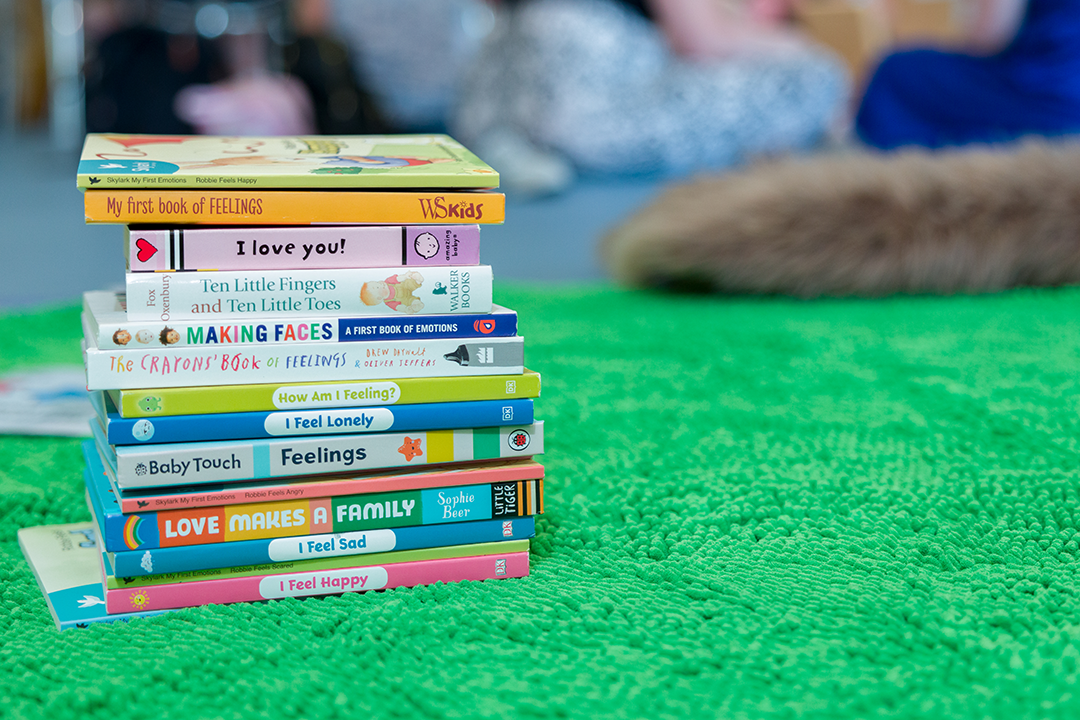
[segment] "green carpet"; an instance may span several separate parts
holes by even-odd
[[[552,290],[502,285],[495,299],[520,311],[527,361],[545,380],[537,414],[547,421],[546,501],[527,579],[193,609],[140,621],[57,633],[14,538],[20,526],[85,520],[78,441],[0,438],[0,717],[110,718],[602,717],[651,718],[1076,717],[1080,711],[1080,512],[1077,473],[1080,424],[1080,290],[1026,291],[979,297],[807,302],[640,294],[593,287]],[[77,360],[78,311],[68,308],[0,317],[0,372],[35,363]]]

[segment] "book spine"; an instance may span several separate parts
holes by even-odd
[[[102,584],[102,552],[96,540],[96,532],[92,523],[83,522],[71,524],[42,526],[21,529],[17,531],[18,544],[31,568],[48,606],[58,629],[84,628],[93,623],[114,621],[159,614],[155,612],[143,613],[136,612],[110,615],[106,613]]]
[[[490,338],[462,343],[455,339],[392,341],[330,346],[315,344],[248,346],[242,349],[189,347],[152,350],[100,350],[88,347],[84,351],[88,390],[132,389],[229,385],[251,383],[310,383],[324,381],[396,380],[402,378],[520,374],[524,371],[523,338]],[[385,397],[393,392],[387,383],[378,394]]]
[[[334,343],[341,340],[338,325],[346,320],[310,317],[297,317],[285,322],[226,322],[212,323],[185,321],[164,323],[158,320],[136,321],[107,321],[87,324],[88,328],[97,328],[93,335],[96,347],[101,350],[151,349],[187,347],[209,347],[255,345],[263,344]]]
[[[449,192],[409,191],[273,190],[159,190],[89,189],[84,192],[84,215],[87,223],[206,225],[413,224],[487,224],[503,222],[505,215],[505,198],[502,193],[479,191]]]
[[[106,610],[111,613],[156,610],[217,604],[356,592],[442,583],[523,577],[528,575],[529,552],[506,553],[508,554],[420,561],[332,570],[222,579],[138,588],[106,590]]]
[[[517,332],[517,312],[507,311],[482,314],[454,314],[417,317],[413,316],[382,316],[339,319],[337,323],[338,339],[343,342],[399,339],[454,338],[474,338],[514,336]]]
[[[443,488],[461,485],[487,485],[544,479],[544,466],[528,459],[515,459],[493,464],[467,465],[440,469],[410,470],[316,479],[289,479],[248,483],[237,483],[134,493],[120,491],[115,482],[115,472],[102,457],[95,440],[87,440],[82,443],[87,488],[102,510],[98,516],[225,506],[287,499],[294,500],[333,498],[348,495]]]
[[[398,340],[451,338],[455,339],[514,336],[517,332],[517,314],[511,311],[487,313],[432,315],[419,320],[416,316],[380,316],[337,318],[300,317],[286,322],[258,321],[209,323],[188,321],[179,322],[108,320],[85,324],[92,330],[97,349],[132,349],[199,346],[210,347],[267,344],[362,342],[377,340]]]
[[[304,476],[420,465],[531,456],[543,453],[543,422],[530,425],[429,431],[376,433],[367,435],[321,436],[223,442],[183,443],[137,446],[109,446],[101,429],[92,423],[92,430],[107,459],[114,459],[117,483],[121,489],[143,488],[294,476]]]
[[[427,560],[502,554],[529,551],[529,539],[520,539],[465,545],[457,545],[369,554],[362,556],[342,556],[291,562],[206,569],[198,571],[158,574],[136,577],[117,577],[113,572],[111,562],[105,565],[104,585],[108,589],[147,587],[177,583],[298,572],[306,572],[354,567],[358,564],[373,565]]]
[[[126,247],[129,272],[216,270],[280,270],[389,267],[462,266],[479,264],[479,225],[474,225],[431,226],[304,226],[286,227],[126,228]]]
[[[542,512],[542,480],[380,493],[308,500],[289,500],[208,508],[129,514],[105,513],[101,520],[106,549],[110,551],[151,549],[336,533],[532,516]]]
[[[420,378],[411,377],[377,382],[352,382],[308,383],[291,385],[269,384],[182,387],[176,388],[151,387],[128,390],[110,390],[109,394],[122,417],[133,418],[197,414],[217,412],[264,411],[286,409],[306,409],[326,407],[362,407],[391,404],[398,405],[493,399],[536,398],[540,393],[540,375],[530,370],[518,375],[503,374],[487,376]]]
[[[341,315],[382,316],[413,316],[414,323],[423,321],[417,315],[487,313],[492,310],[492,274],[490,266],[455,267],[425,267],[422,273],[397,267],[353,269],[138,273],[126,273],[127,316],[129,321],[199,321],[216,320],[239,321],[268,318],[276,320],[306,317],[333,317]],[[322,328],[315,324],[311,330],[317,333]]]
[[[303,561],[314,559],[365,555],[394,551],[525,539],[535,537],[535,520],[531,517],[471,522],[452,525],[430,525],[356,532],[336,535],[324,535],[164,548],[149,550],[121,551],[110,553],[115,577],[139,577],[158,574]]]
[[[493,466],[468,466],[442,472],[436,471],[346,477],[337,479],[271,482],[255,485],[240,485],[232,484],[208,491],[196,489],[171,493],[125,495],[119,498],[121,511],[126,514],[147,511],[222,506],[286,498],[307,499],[373,492],[384,492],[400,489],[416,490],[465,484],[479,484],[543,479],[544,467],[535,461],[519,460]]]
[[[149,442],[164,443],[263,438],[339,433],[360,433],[394,431],[434,430],[519,424],[531,424],[533,420],[533,400],[513,400],[407,405],[398,407],[344,408],[267,412],[229,413],[134,419],[125,419],[114,413],[103,419],[108,442],[114,445],[137,445]]]

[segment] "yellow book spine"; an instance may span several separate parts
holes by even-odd
[[[342,224],[496,224],[504,221],[505,196],[496,192],[352,191],[310,190],[299,191],[267,190],[263,191],[139,190],[110,189],[84,191],[85,220],[89,223],[171,223],[189,225],[275,225]]]

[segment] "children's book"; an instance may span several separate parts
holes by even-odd
[[[123,578],[133,578],[185,572],[199,572],[232,568],[239,569],[320,560],[335,563],[334,567],[359,564],[365,561],[354,556],[394,551],[526,540],[535,536],[535,522],[532,516],[511,519],[478,521],[449,525],[414,526],[339,533],[197,545],[107,552],[104,558],[113,575]],[[97,517],[98,509],[91,507],[96,527],[100,527]]]
[[[0,434],[21,435],[42,435],[84,437],[89,435],[86,419],[93,416],[93,410],[85,388],[85,369],[77,365],[62,365],[47,367],[40,367],[0,375]]]
[[[345,472],[543,455],[543,421],[527,425],[427,431],[375,433],[360,435],[324,435],[214,442],[154,444],[133,446],[109,445],[99,424],[93,421],[91,428],[100,453],[114,474],[120,489],[148,488],[282,477],[339,474]]]
[[[109,551],[140,550],[326,534],[426,525],[436,525],[531,516],[543,513],[543,480],[537,480],[359,494],[329,498],[291,499],[213,507],[123,514],[94,453],[88,453],[88,465],[83,476],[102,531],[104,548]]]
[[[311,409],[334,407],[359,407],[539,397],[541,377],[537,372],[527,370],[520,375],[502,374],[486,376],[421,378],[411,377],[377,381],[306,382],[302,380],[294,384],[265,384],[175,387],[145,387],[107,391],[121,417],[134,418],[228,412]]]
[[[102,469],[122,513],[129,514],[141,512],[212,507],[289,499],[295,500],[328,498],[356,494],[439,488],[463,485],[504,483],[544,479],[544,467],[533,460],[524,458],[419,468],[400,468],[314,477],[298,477],[145,489],[121,490],[116,483],[115,474],[100,456],[93,441],[85,441],[83,446],[88,466]]]
[[[523,337],[489,337],[463,342],[457,339],[382,341],[328,345],[316,343],[279,344],[236,347],[204,347],[194,346],[153,349],[99,349],[94,346],[90,329],[84,325],[83,348],[88,390],[141,389],[153,387],[184,387],[229,385],[249,383],[310,383],[322,381],[352,381],[395,380],[403,378],[520,374],[524,371]]]
[[[483,555],[359,566],[339,569],[280,573],[204,580],[142,587],[105,589],[106,609],[111,613],[191,607],[206,605],[357,592],[440,583],[502,579],[527,576],[529,571],[529,553],[520,551]]]
[[[443,224],[482,224],[503,223],[505,215],[505,198],[502,193],[483,191],[382,191],[368,190],[352,192],[335,189],[283,190],[199,190],[89,189],[84,192],[84,219],[89,223],[188,225],[254,225]]]
[[[125,226],[125,253],[129,272],[212,270],[270,270],[352,268],[394,266],[463,266],[479,264],[479,225],[419,226],[351,225],[339,226],[163,228]]]
[[[211,347],[245,345],[310,343],[365,342],[375,340],[410,340],[414,339],[508,337],[517,334],[517,312],[493,304],[491,313],[469,313],[426,316],[420,321],[412,315],[340,317],[304,317],[287,320],[256,320],[242,322],[176,321],[171,318],[167,324],[158,320],[130,322],[127,315],[126,294],[122,292],[90,291],[83,294],[83,320],[88,336],[98,349],[126,349],[197,346]]]
[[[286,499],[315,499],[354,494],[450,487],[456,485],[504,483],[544,479],[544,466],[530,459],[513,459],[504,461],[453,465],[419,469],[392,469],[334,476],[288,478],[137,490],[120,491],[106,465],[104,472],[123,513],[211,507]],[[92,452],[96,453],[94,442],[86,441]]]
[[[126,419],[120,417],[108,396],[96,390],[89,397],[110,445],[133,445],[150,443],[201,442],[205,441],[313,435],[399,431],[434,430],[533,423],[533,400],[483,401],[362,408],[330,408],[318,410],[230,413]]]
[[[450,524],[422,525],[276,538],[270,538],[152,548],[142,546],[141,524],[135,519],[125,530],[122,549],[104,552],[108,567],[118,577],[130,578],[169,573],[225,568],[236,568],[306,561],[317,559],[330,560],[361,554],[527,539],[535,536],[534,516],[518,516],[486,520],[479,520]],[[98,461],[89,461],[84,476],[88,504],[98,533],[103,537],[106,531],[106,516],[115,514],[117,507],[115,493],[111,493],[92,477],[100,466]],[[84,454],[91,458],[84,443]]]
[[[82,523],[33,527],[18,530],[17,535],[20,547],[36,579],[58,629],[84,628],[93,623],[126,620],[136,617],[156,615],[162,612],[136,609],[116,614],[107,614],[103,588],[102,553],[97,541],[97,532],[92,523]]]
[[[495,188],[499,183],[498,173],[458,142],[445,135],[321,136],[239,137],[108,134],[88,134],[79,163],[77,185],[81,188],[213,189],[290,188]]]
[[[394,317],[409,316],[417,323],[434,314],[489,313],[492,308],[492,273],[490,265],[469,267],[428,267],[421,271],[397,267],[354,269],[136,273],[126,273],[126,308],[128,321],[158,321],[164,323],[181,320],[231,324],[256,319],[286,320],[290,318],[382,315]]]
[[[360,556],[340,556],[298,561],[253,565],[246,565],[131,577],[116,576],[110,564],[105,567],[104,585],[106,590],[145,587],[210,580],[241,578],[288,573],[336,570],[355,566],[359,563],[369,565],[502,554],[529,551],[529,539],[517,539],[497,542],[447,545],[428,548],[371,553]],[[336,542],[331,536],[330,543]]]

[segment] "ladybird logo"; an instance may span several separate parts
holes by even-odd
[[[528,432],[523,429],[517,429],[508,434],[508,444],[510,448],[515,451],[523,451],[529,446],[531,438]]]
[[[490,334],[495,328],[495,322],[492,320],[478,320],[474,322],[474,330],[485,335]]]

